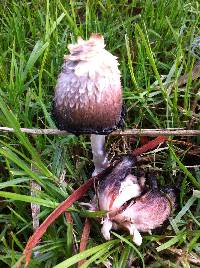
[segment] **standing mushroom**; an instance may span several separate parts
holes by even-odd
[[[116,57],[114,56],[105,49],[104,38],[98,34],[92,34],[88,41],[79,37],[77,43],[68,45],[70,54],[64,57],[64,63],[56,85],[53,109],[53,114],[58,128],[62,130],[66,130],[77,135],[86,133],[91,134],[91,142],[93,157],[95,168],[93,175],[97,174],[109,165],[105,148],[105,136],[114,130],[122,124],[122,93],[120,77],[120,72],[118,68],[118,63]]]

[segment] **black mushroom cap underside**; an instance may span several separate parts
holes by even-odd
[[[127,155],[123,157],[122,157],[121,161],[116,164],[110,174],[109,174],[104,178],[101,181],[98,186],[98,190],[100,195],[103,191],[104,192],[107,187],[112,187],[114,191],[119,191],[121,184],[130,173],[131,175],[131,168],[135,166],[137,161],[136,157],[132,155]]]

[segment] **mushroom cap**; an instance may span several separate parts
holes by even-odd
[[[100,183],[97,189],[98,193],[98,200],[100,209],[112,212],[121,208],[121,206],[127,202],[127,201],[140,195],[142,190],[140,184],[135,176],[131,174],[131,168],[136,164],[136,158],[130,155],[128,156],[124,156],[120,162],[114,167],[110,174],[105,177]]]
[[[118,227],[126,227],[127,222],[134,225],[138,231],[148,232],[156,228],[161,226],[169,217],[175,206],[175,193],[172,191],[169,195],[159,190],[151,190],[139,197],[133,202],[121,213],[115,216],[112,220],[120,225]]]
[[[106,239],[110,239],[110,232],[111,228],[128,230],[133,237],[134,242],[139,245],[142,243],[142,238],[138,232],[149,232],[162,225],[169,217],[176,206],[176,189],[165,187],[161,189],[155,188],[150,190],[144,186],[144,177],[138,178],[131,174],[131,168],[136,164],[136,159],[131,154],[123,157],[121,161],[117,163],[113,169],[99,184],[97,188],[97,197],[96,197],[98,205],[95,209],[105,210],[107,213],[103,221],[102,233]]]
[[[53,115],[58,128],[64,130],[77,134],[87,133],[100,134],[105,134],[109,133],[115,129],[121,124],[122,102],[122,93],[120,77],[120,73],[118,66],[117,58],[106,50],[103,37],[97,34],[92,34],[88,41],[79,37],[77,43],[68,45],[68,47],[70,54],[64,57],[64,63],[56,85],[53,107]]]

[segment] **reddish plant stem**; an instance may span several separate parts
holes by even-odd
[[[30,261],[31,256],[33,248],[35,247],[40,240],[43,235],[46,231],[49,225],[50,225],[68,208],[76,201],[80,199],[88,190],[93,184],[95,179],[99,179],[103,177],[103,176],[108,170],[112,168],[112,163],[108,168],[99,174],[98,176],[90,178],[87,182],[82,185],[76,190],[64,201],[49,215],[34,233],[29,239],[23,252],[23,256],[24,255],[26,260],[25,267],[27,267]],[[135,157],[143,153],[153,149],[157,147],[160,143],[167,141],[167,137],[160,136],[155,139],[151,141],[139,148],[135,149],[132,153]],[[21,267],[21,260],[18,265],[18,267]],[[23,260],[23,257],[20,259]]]
[[[147,136],[141,136],[140,138],[140,142],[141,146],[142,146],[148,143],[149,141],[149,137]]]
[[[152,150],[157,147],[160,143],[166,142],[168,139],[168,138],[164,136],[160,136],[158,137],[144,145],[140,147],[135,149],[136,150],[133,150],[132,154],[135,156],[137,156],[150,150]]]
[[[73,219],[70,212],[65,212],[65,216],[67,221],[69,224],[73,224]]]
[[[85,222],[81,238],[80,245],[80,252],[82,252],[86,249],[89,237],[90,232],[91,224],[90,220],[87,218],[86,217]],[[80,262],[79,260],[78,267],[78,268],[82,267],[81,266],[85,261],[86,260],[81,260]]]

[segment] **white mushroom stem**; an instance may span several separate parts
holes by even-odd
[[[101,231],[103,235],[106,240],[110,240],[110,232],[112,228],[113,223],[112,222],[112,221],[107,218],[105,218],[102,223],[103,223],[103,225],[101,229]]]
[[[91,137],[91,144],[93,157],[93,161],[95,168],[95,169],[92,175],[94,176],[96,175],[102,171],[106,168],[108,167],[109,163],[107,156],[107,154],[105,148],[105,135],[100,135],[92,134]]]
[[[129,230],[130,235],[134,236],[133,237],[133,242],[138,246],[140,246],[142,243],[142,237],[140,233],[136,227],[135,224],[131,223],[125,223],[124,226],[125,227]]]

